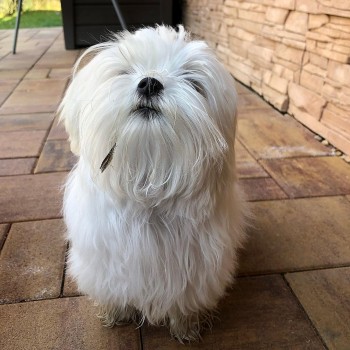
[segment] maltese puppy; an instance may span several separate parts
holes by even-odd
[[[202,326],[208,322],[210,311],[214,310],[232,279],[237,266],[237,249],[241,246],[244,236],[244,206],[241,193],[237,186],[234,146],[236,123],[236,95],[233,80],[204,42],[191,40],[182,26],[176,30],[162,25],[155,28],[143,28],[134,33],[124,32],[110,42],[99,44],[89,49],[76,64],[73,79],[58,111],[68,133],[72,151],[79,157],[66,185],[64,199],[64,215],[70,247],[67,270],[77,282],[80,291],[94,299],[100,307],[100,315],[105,325],[112,326],[136,320],[168,326],[172,335],[180,341],[198,339]],[[84,67],[79,68],[89,55],[93,56]]]

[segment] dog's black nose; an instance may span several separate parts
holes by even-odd
[[[159,94],[164,88],[164,87],[161,82],[159,82],[156,78],[146,77],[141,80],[138,85],[137,89],[138,93],[142,96],[149,97]]]

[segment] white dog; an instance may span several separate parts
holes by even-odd
[[[231,283],[237,264],[237,249],[243,242],[244,204],[236,183],[234,145],[236,121],[236,96],[233,79],[225,70],[205,43],[201,41],[191,41],[181,25],[177,30],[162,25],[156,28],[144,28],[133,33],[125,32],[110,42],[91,47],[84,56],[93,53],[93,59],[82,69],[78,69],[81,60],[76,64],[74,77],[60,107],[60,114],[70,137],[71,149],[80,159],[67,181],[64,199],[64,213],[70,245],[68,267],[80,290],[94,299],[101,307],[104,324],[111,326],[134,320],[136,315],[152,324],[166,324],[174,337],[181,341],[198,338],[203,321],[225,293],[226,287]]]

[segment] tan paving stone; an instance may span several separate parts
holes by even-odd
[[[33,80],[40,79],[44,79],[48,77],[50,70],[51,69],[45,68],[37,68],[35,67],[29,71],[24,78],[25,79],[29,79]]]
[[[2,39],[9,37],[11,32],[10,30],[1,30],[0,33],[0,40],[4,40]]]
[[[9,48],[5,47],[2,46],[0,42],[0,59],[2,59],[8,55],[10,54],[11,50]]]
[[[66,248],[66,244],[63,237],[65,229],[62,220],[57,219],[55,220],[50,220],[16,223],[12,225],[5,244],[2,250],[0,260],[0,303],[8,303],[17,302],[25,300],[34,300],[59,297],[60,296],[64,265],[64,259]]]
[[[36,64],[36,68],[69,68],[71,69],[79,55],[80,50],[65,50],[59,46],[59,49],[51,48],[46,52]]]
[[[262,200],[283,199],[288,198],[288,197],[272,178],[247,178],[245,179],[240,179],[240,184],[245,194],[248,201],[258,201]]]
[[[216,320],[211,331],[206,331],[203,335],[203,343],[192,343],[185,348],[209,350],[216,349],[224,350],[231,349],[325,349],[304,313],[280,275],[264,277],[244,278],[238,280],[229,294],[220,304],[218,316],[219,320]],[[180,344],[174,340],[170,339],[168,332],[164,327],[156,327],[142,326],[143,344],[145,350],[165,350],[184,349],[184,345]]]
[[[22,61],[24,61],[21,55],[24,52],[32,51],[36,54],[42,45],[37,44],[41,44],[34,40],[31,40],[35,34],[38,30],[36,29],[29,29],[31,30],[21,28],[19,33],[17,45],[17,51],[16,55],[12,55],[12,51],[14,31],[12,30],[1,30],[0,47],[0,57],[5,58],[7,63],[6,68],[13,69],[14,67],[10,65],[11,59],[16,63],[19,58]],[[46,45],[50,46],[50,43],[46,43]]]
[[[46,40],[52,42],[54,42],[59,37],[63,30],[62,27],[58,27],[54,28],[41,28],[34,33],[34,35],[30,38],[33,40],[42,40],[40,41]]]
[[[54,113],[38,113],[34,114],[24,114],[4,115],[0,115],[0,132],[16,131],[37,130],[48,130],[51,124],[54,117]]]
[[[9,226],[8,224],[0,224],[0,252],[2,248],[6,238],[6,236],[8,232]]]
[[[12,70],[7,69],[5,70],[0,70],[0,80],[15,80],[19,81],[21,79],[26,75],[27,71],[26,69],[10,69]]]
[[[240,264],[240,274],[250,274],[293,271],[320,268],[339,266],[350,264],[350,203],[343,197],[325,197],[316,198],[259,202],[249,204],[255,218],[249,231],[248,240],[241,255]]]
[[[46,39],[42,40],[38,39],[34,39],[34,37],[30,38],[25,42],[17,46],[18,50],[17,49],[16,55],[19,54],[24,54],[28,53],[37,54],[37,58],[33,65],[28,68],[32,68],[40,58],[47,50],[50,45],[51,45],[53,41],[52,37],[51,39]],[[35,51],[34,52],[33,47],[35,47]]]
[[[63,295],[66,296],[78,296],[81,294],[78,290],[77,284],[76,283],[71,277],[66,274],[64,284]]]
[[[0,159],[0,176],[19,175],[29,174],[32,173],[35,164],[37,160],[37,158],[17,158],[15,159]]]
[[[250,94],[244,93],[246,94],[239,94],[238,97],[238,110],[240,114],[240,112],[252,109],[271,109],[271,106],[266,102],[259,96],[252,92]]]
[[[53,124],[49,134],[48,136],[48,140],[64,140],[68,139],[68,135],[65,130],[63,123],[58,123],[56,118]]]
[[[293,291],[303,306],[314,325],[330,350],[347,349],[350,343],[350,268],[333,269],[313,271],[309,271],[297,273],[287,274],[286,277]]]
[[[70,149],[69,143],[65,140],[53,140],[46,142],[42,152],[35,170],[35,173],[47,172],[62,171],[67,171],[71,170],[74,165],[77,161],[76,157],[73,154]]]
[[[59,34],[55,28],[50,28],[51,33],[43,35],[42,30],[34,29],[25,29],[21,28],[19,34],[18,38],[16,55],[12,55],[13,35],[13,30],[9,30],[0,40],[0,54],[4,55],[3,59],[0,65],[8,69],[13,69],[20,65],[30,69],[39,57],[50,47]],[[35,60],[31,59],[36,56]],[[4,33],[3,29],[0,33]],[[63,29],[57,28],[61,31]],[[13,64],[11,66],[11,60]]]
[[[311,157],[307,158],[284,159],[264,160],[260,162],[264,167],[291,198],[335,195],[350,194],[350,165],[338,157]]]
[[[18,45],[22,45],[26,43],[32,39],[34,35],[35,35],[39,32],[39,28],[21,28],[19,33],[18,40]],[[8,30],[1,30],[0,39],[0,44],[3,46],[8,46],[12,53],[13,39],[14,32],[13,28]]]
[[[0,105],[5,102],[5,101],[8,97],[10,93],[2,92],[0,92]]]
[[[259,113],[251,114],[249,118],[241,116],[238,123],[238,138],[253,156],[257,159],[282,158],[287,157],[327,155],[331,155],[331,150],[315,140],[313,134],[305,129],[296,121],[290,117],[285,117],[280,115],[275,113]]]
[[[238,94],[252,94],[252,91],[247,88],[247,87],[240,83],[236,81],[235,88],[236,86],[236,90]]]
[[[10,93],[15,88],[19,81],[19,79],[12,79],[10,80],[1,80],[0,83],[0,92],[8,92]]]
[[[8,97],[9,97],[11,93],[18,83],[19,80],[0,80],[0,105],[5,102]]]
[[[10,50],[9,47],[5,47],[2,43],[2,39],[0,42],[0,59],[2,59],[8,55],[10,54]]]
[[[59,78],[70,79],[71,77],[72,72],[72,68],[71,67],[69,68],[57,68],[51,69],[50,73],[49,74],[49,78]]]
[[[278,112],[271,107],[269,108],[265,108],[247,109],[239,111],[238,116],[238,120],[245,119],[255,120],[259,120],[265,118],[269,118],[267,119],[274,118],[280,118],[284,117]]]
[[[0,107],[2,103],[6,101],[6,100],[9,96],[10,94],[6,92],[0,92]]]
[[[31,50],[25,49],[24,45],[18,42],[18,49],[16,55],[13,55],[10,53],[5,57],[0,60],[0,70],[27,70],[31,68],[38,60],[45,51],[45,48],[37,46],[35,51]],[[35,43],[31,43],[32,46]]]
[[[15,131],[11,132],[0,132],[0,158],[28,157],[33,157],[38,156],[46,135],[46,131]]]
[[[0,306],[0,348],[3,350],[36,350],[40,349],[85,350],[140,350],[139,337],[139,330],[133,325],[110,329],[102,326],[96,315],[96,308],[92,307],[92,302],[85,297],[80,297],[76,298],[64,298],[52,300],[39,301]]]
[[[67,173],[51,173],[49,174],[23,175],[6,177],[0,177],[0,223],[5,223],[19,221],[47,219],[61,217],[62,195],[61,189]]]
[[[37,80],[23,80],[14,91],[10,97],[5,102],[0,109],[0,114],[32,113],[45,112],[51,112],[56,111],[57,108],[66,86],[67,81],[64,79],[39,79]]]
[[[249,153],[239,141],[236,141],[235,147],[236,151],[236,158],[237,170],[239,178],[264,177],[268,177],[269,176],[258,163]]]

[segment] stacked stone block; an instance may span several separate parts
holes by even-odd
[[[290,114],[307,126],[327,139],[346,154],[350,155],[350,2],[341,0],[186,0],[184,6],[184,23],[194,34],[204,39],[216,50],[219,57],[236,79],[251,87],[279,110]]]

